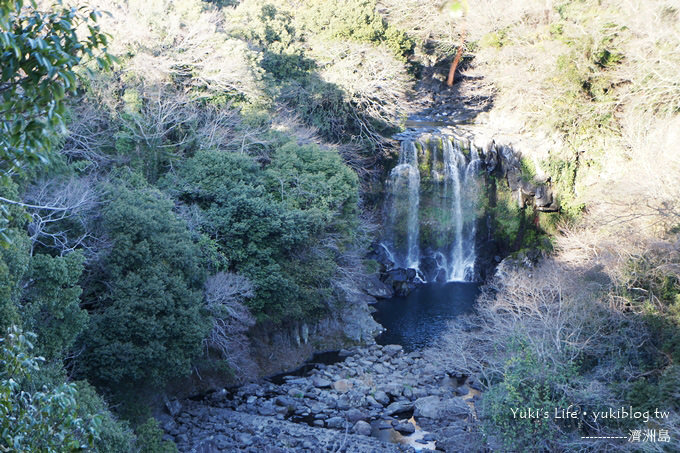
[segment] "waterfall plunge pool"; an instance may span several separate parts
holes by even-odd
[[[398,296],[388,299],[381,300],[375,305],[376,311],[374,315],[375,320],[386,329],[376,340],[380,345],[393,344],[401,344],[407,352],[430,346],[446,329],[447,323],[458,315],[470,312],[479,293],[479,282],[449,282],[447,283],[431,283],[420,285],[406,296]]]

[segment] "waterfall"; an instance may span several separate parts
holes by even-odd
[[[464,150],[458,141],[448,136],[434,136],[426,135],[415,140],[409,139],[402,141],[398,164],[389,175],[385,234],[382,244],[397,268],[413,268],[419,270],[425,281],[469,281],[474,280],[477,207],[480,185],[478,176],[481,168],[479,153],[473,146]]]
[[[390,254],[394,258],[395,266],[405,268],[418,268],[419,262],[419,253],[420,249],[418,244],[419,230],[420,175],[418,167],[418,149],[413,141],[402,142],[398,165],[390,172],[391,208],[390,224],[387,230],[391,232]]]

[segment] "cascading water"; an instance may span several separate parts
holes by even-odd
[[[419,229],[420,174],[418,167],[418,151],[413,141],[402,143],[399,159],[399,163],[392,171],[390,175],[391,203],[388,231],[392,233],[389,239],[390,245],[386,247],[391,255],[397,267],[408,268],[418,268],[420,247],[418,243]]]
[[[480,184],[478,180],[481,164],[478,151],[472,147],[468,150],[462,149],[459,142],[448,136],[425,136],[415,140],[409,139],[402,142],[398,165],[390,172],[386,230],[383,244],[396,268],[415,268],[425,281],[474,281],[477,205]]]

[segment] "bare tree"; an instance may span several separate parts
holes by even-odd
[[[83,99],[78,106],[74,106],[72,113],[72,120],[68,127],[68,131],[61,153],[71,160],[80,160],[87,161],[91,170],[99,171],[115,162],[117,157],[104,151],[112,146],[111,138],[115,132],[112,120],[101,106]]]
[[[103,240],[94,233],[94,220],[96,216],[96,209],[99,203],[99,197],[93,178],[75,178],[65,181],[53,179],[36,184],[29,188],[24,197],[30,204],[26,204],[31,220],[28,226],[28,231],[31,242],[31,256],[35,250],[39,246],[57,251],[60,255],[64,255],[79,248],[83,249],[91,259],[103,245]]]
[[[212,276],[206,281],[205,290],[205,299],[207,308],[213,317],[213,327],[205,343],[206,348],[216,349],[230,365],[239,379],[246,379],[256,374],[256,366],[250,355],[250,343],[246,334],[249,328],[254,325],[255,321],[244,303],[246,299],[253,297],[255,293],[252,284],[247,278],[237,274],[221,272]]]

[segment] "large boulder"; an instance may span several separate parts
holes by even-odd
[[[326,388],[331,387],[332,383],[327,379],[323,378],[319,376],[313,376],[311,380],[313,385],[318,388]]]
[[[411,411],[414,407],[413,403],[409,401],[397,401],[392,403],[385,409],[384,414],[387,415],[393,415]]]
[[[385,284],[392,287],[394,290],[395,295],[402,296],[408,295],[416,286],[416,281],[417,273],[415,269],[409,268],[396,268],[385,273]]]
[[[417,399],[414,404],[414,416],[419,417],[424,417],[435,420],[444,418],[449,419],[453,417],[467,417],[470,413],[470,408],[462,398],[458,397],[442,399],[438,396],[429,396]]]
[[[390,400],[389,396],[383,391],[381,390],[377,390],[374,395],[374,399],[380,404],[384,406],[389,404]]]
[[[363,282],[362,288],[366,294],[375,298],[389,298],[393,297],[394,293],[393,289],[384,283],[380,280],[378,274],[370,274]]]
[[[372,429],[370,424],[364,421],[361,421],[361,420],[356,422],[352,429],[355,434],[366,436],[370,436],[372,432]]]
[[[399,423],[393,428],[400,433],[408,435],[409,434],[413,434],[415,431],[415,427],[413,424],[406,422],[402,423]]]
[[[381,267],[380,271],[384,272],[394,267],[394,262],[390,258],[390,256],[385,247],[378,242],[375,242],[371,244],[369,251],[365,258],[374,260],[379,263]]]
[[[419,265],[419,269],[422,273],[425,281],[430,282],[436,282],[446,278],[444,270],[440,268],[435,258],[431,256],[426,256],[421,259]]]
[[[554,196],[550,187],[543,185],[537,187],[535,196],[534,200],[534,204],[537,210],[543,212],[555,212],[559,211],[559,204]]]

